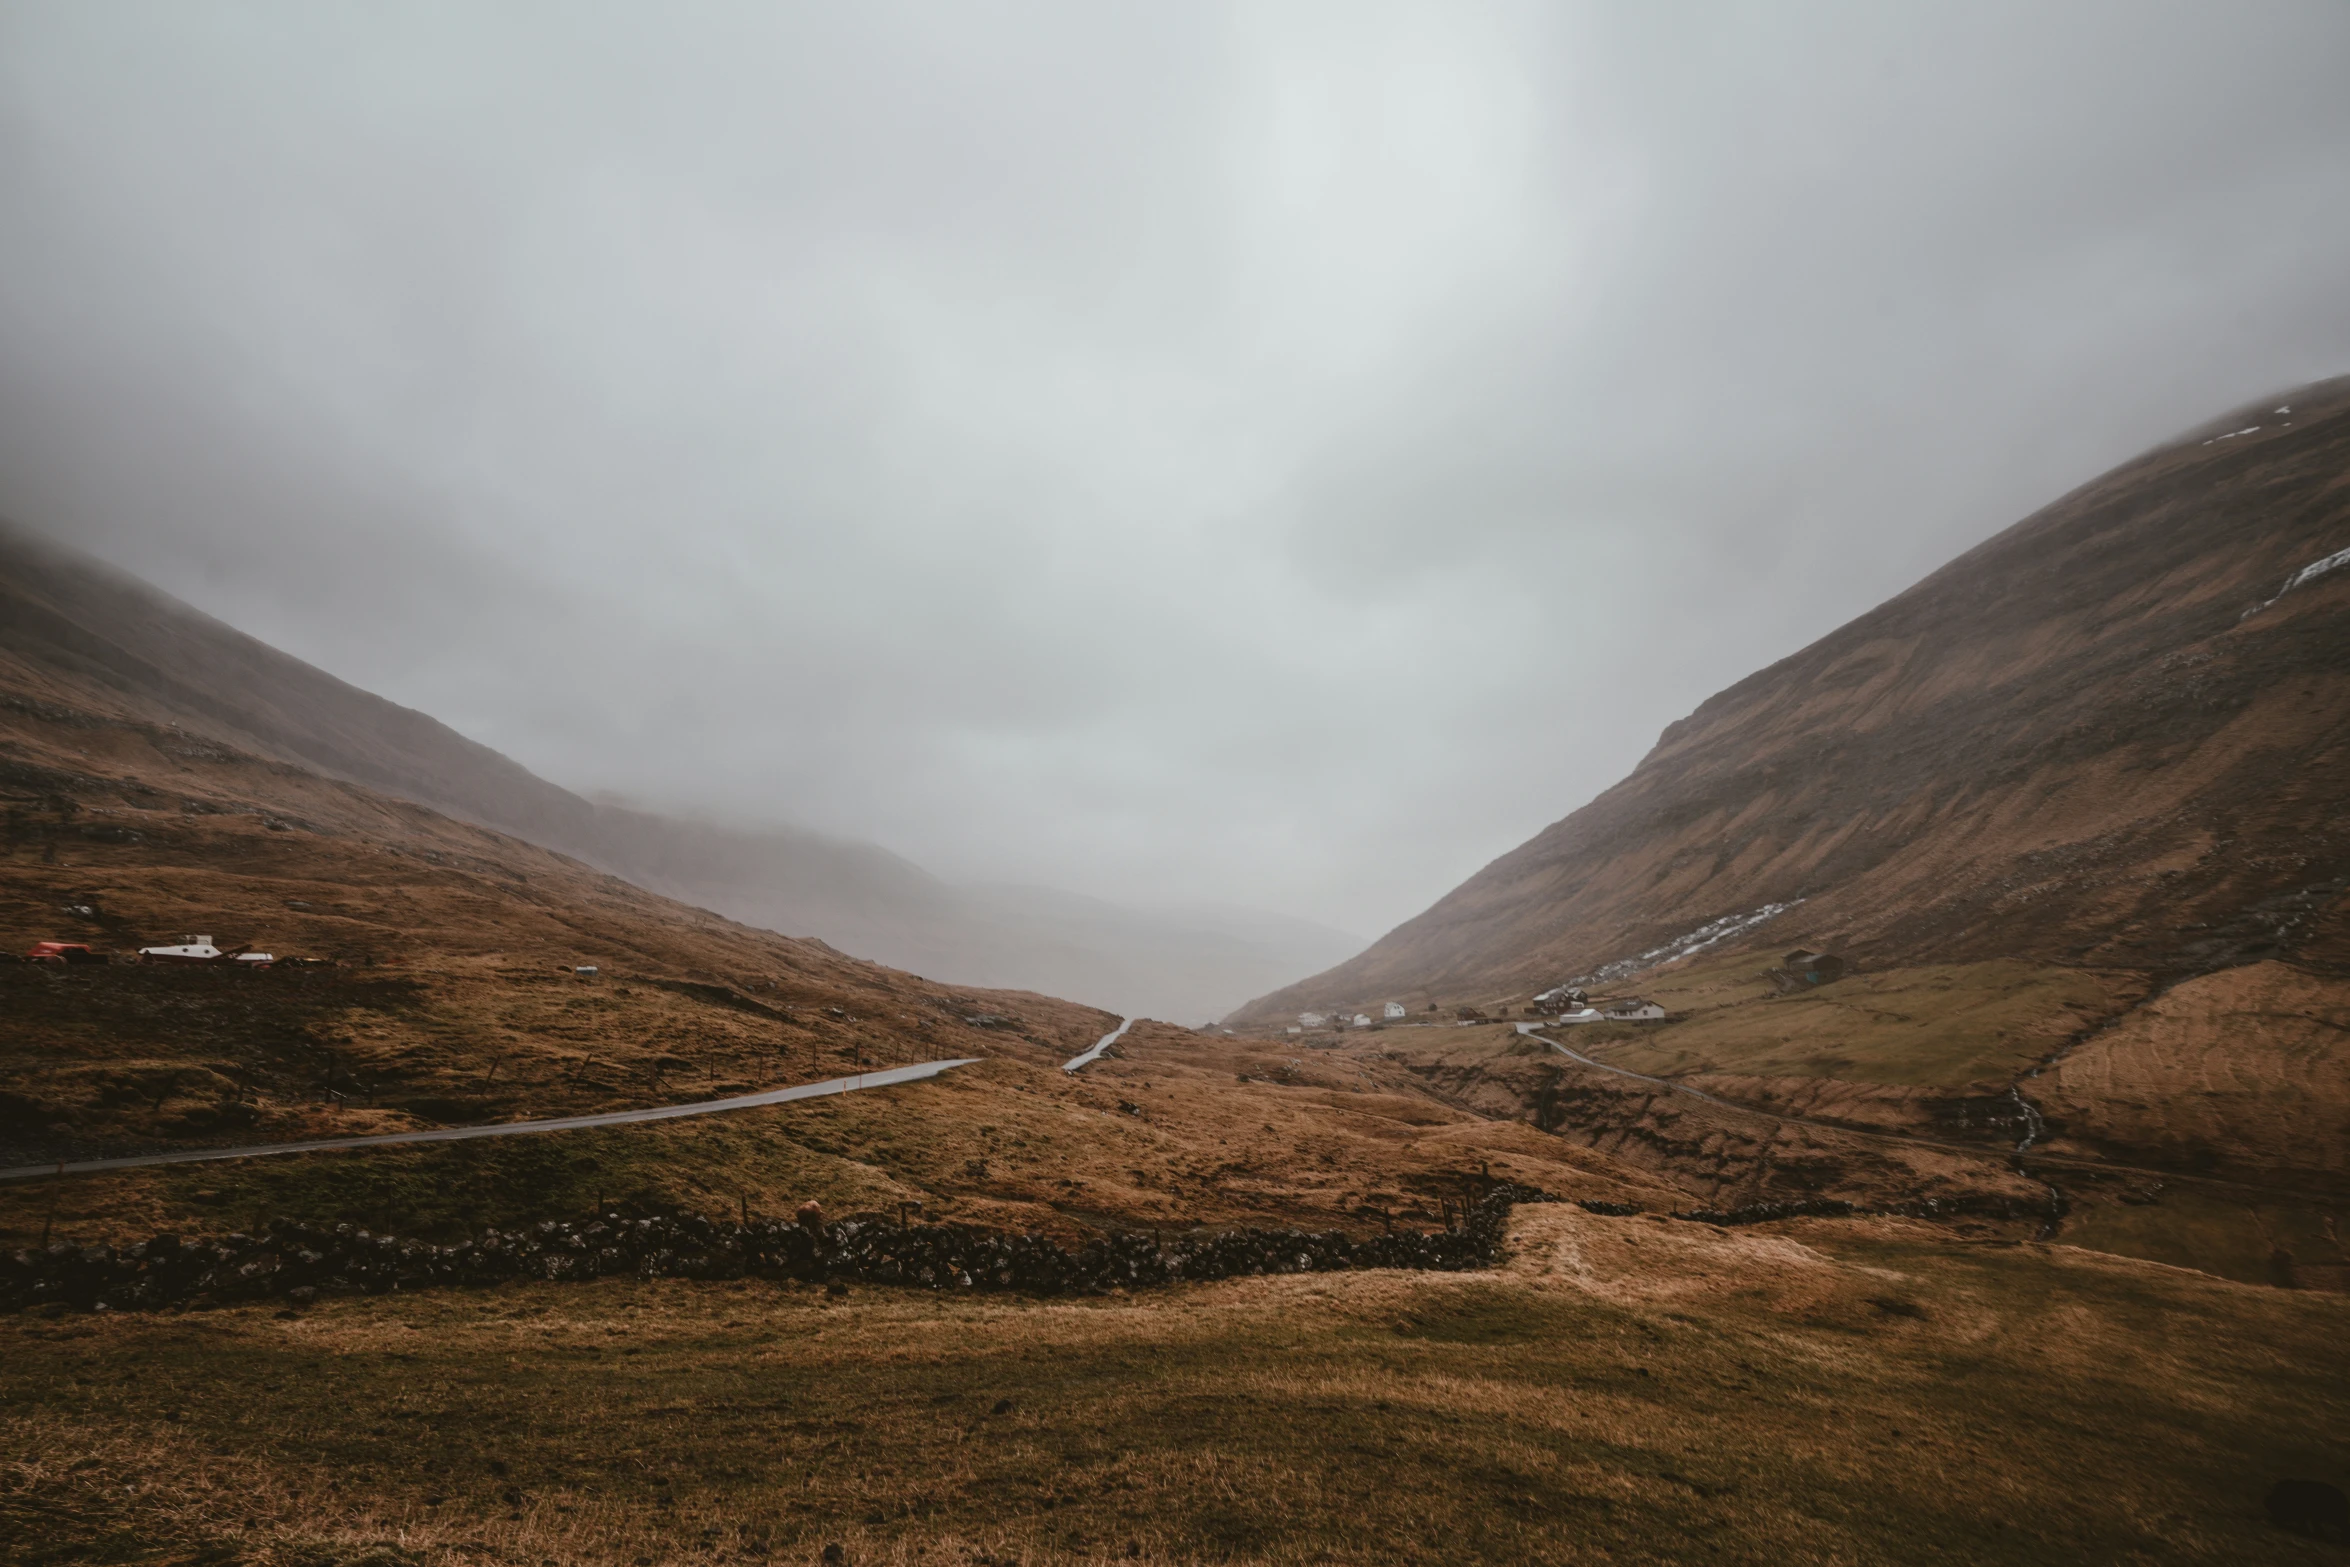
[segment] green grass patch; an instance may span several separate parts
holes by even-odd
[[[1684,1019],[1631,1034],[1597,1024],[1575,1036],[1605,1047],[1609,1063],[1660,1076],[1704,1072],[1766,1077],[1833,1077],[1862,1083],[1946,1088],[2010,1078],[2143,993],[2138,976],[2004,961],[1859,973],[1817,990],[1781,996],[1759,982],[1739,982],[1727,958],[1711,973],[1652,988],[1659,1001],[1686,1009]]]

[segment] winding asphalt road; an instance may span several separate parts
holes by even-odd
[[[1136,1019],[1132,1016],[1123,1019],[1117,1029],[1106,1035],[1085,1052],[1065,1063],[1063,1071],[1072,1074],[1096,1060],[1129,1029]]]
[[[59,1175],[283,1154],[458,1141],[631,1124],[705,1115],[814,1098],[927,1079],[982,1058],[962,1058],[915,1064],[723,1099],[561,1118],[222,1149],[196,1149],[144,1155],[17,1167],[0,1170],[0,1182]]]
[[[1801,1119],[1782,1116],[1722,1100],[1673,1080],[1634,1072],[1594,1060],[1575,1051],[1554,1039],[1535,1033],[1540,1024],[1521,1022],[1515,1025],[1520,1036],[1534,1037],[1561,1054],[1585,1066],[1666,1088],[1723,1108],[1743,1111],[1747,1113],[1769,1115],[1774,1119]]]

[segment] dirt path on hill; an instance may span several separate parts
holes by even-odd
[[[0,1182],[57,1175],[293,1153],[446,1142],[632,1124],[712,1114],[888,1086],[930,1078],[981,1058],[963,1058],[891,1068],[724,1099],[550,1119],[221,1149],[200,1149],[0,1169]]]
[[[2222,1189],[2251,1195],[2331,1207],[2343,1206],[2345,1198],[2107,1161],[1988,1148],[1980,1145],[1870,1130],[1835,1122],[1761,1108],[1719,1098],[1671,1079],[1647,1075],[1597,1061],[1537,1032],[1538,1024],[1517,1023],[1519,1035],[1537,1039],[1577,1064],[1682,1094],[1721,1109],[1780,1122],[1793,1123],[1850,1136],[1944,1152],[1964,1153],[2011,1161],[2020,1174],[2032,1174],[2035,1168],[2126,1174]]]

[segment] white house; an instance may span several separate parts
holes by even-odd
[[[1352,1026],[1359,1028],[1371,1027],[1372,1021],[1368,1015],[1358,1013],[1352,1019]]]
[[[1386,1020],[1393,1021],[1405,1018],[1408,1014],[1408,1010],[1401,1002],[1391,1001],[1384,1005],[1383,1013]]]
[[[1602,1021],[1602,1014],[1596,1009],[1586,1006],[1568,1010],[1553,1021],[1558,1024],[1578,1024]]]
[[[181,944],[140,948],[137,954],[142,961],[170,963],[217,963],[227,961],[229,956],[214,945],[212,936],[204,934],[185,937]]]
[[[1309,1011],[1298,1014],[1298,1022],[1304,1028],[1318,1028],[1324,1025],[1327,1020],[1324,1014]]]
[[[1665,1009],[1653,1001],[1634,999],[1608,1008],[1604,1015],[1608,1021],[1661,1021],[1666,1015]]]

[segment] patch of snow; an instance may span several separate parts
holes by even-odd
[[[2206,445],[2258,432],[2263,427],[2256,425],[2241,430],[2230,432],[2208,439],[2202,443]]]

